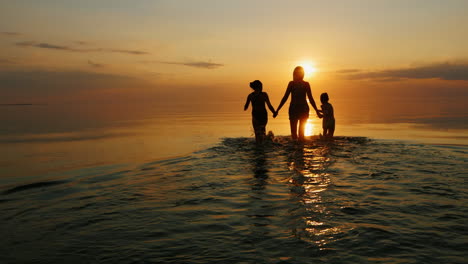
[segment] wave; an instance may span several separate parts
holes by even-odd
[[[197,262],[238,263],[360,263],[375,262],[398,263],[413,259],[423,263],[459,263],[465,251],[462,239],[458,239],[463,232],[467,215],[466,202],[466,171],[467,147],[437,146],[391,141],[380,141],[359,137],[337,137],[333,142],[312,138],[303,143],[294,142],[288,137],[276,137],[261,146],[256,145],[253,138],[224,138],[214,146],[182,156],[163,159],[125,167],[113,166],[83,169],[60,180],[42,181],[8,188],[0,199],[1,218],[5,223],[5,230],[15,230],[15,240],[3,240],[0,249],[0,254],[6,257],[6,262],[17,262],[33,246],[38,247],[57,236],[68,243],[41,247],[41,254],[36,256],[39,262],[48,263],[58,259],[72,262],[78,258],[85,262],[105,262],[109,260],[131,259],[136,262],[165,261],[169,263]],[[6,249],[14,247],[20,255],[12,256]],[[99,260],[94,256],[107,256]]]
[[[42,143],[65,142],[79,141],[92,140],[98,140],[119,137],[123,137],[135,135],[134,133],[105,133],[97,132],[91,133],[68,133],[58,134],[32,135],[10,136],[2,136],[0,139],[0,144],[30,143]]]
[[[4,195],[28,190],[32,189],[43,188],[57,185],[67,183],[67,181],[62,180],[58,180],[56,181],[44,181],[27,184],[14,187],[3,192]]]

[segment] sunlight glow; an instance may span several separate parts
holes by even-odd
[[[304,134],[306,136],[310,136],[314,135],[315,129],[315,124],[312,123],[310,119],[309,119],[306,124]]]
[[[314,75],[318,70],[315,63],[311,61],[301,61],[298,65],[302,66],[304,68],[305,74],[305,78],[310,77],[314,76]]]

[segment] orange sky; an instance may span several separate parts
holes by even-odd
[[[2,5],[0,12],[0,90],[3,94],[0,103],[100,100],[168,100],[243,100],[249,91],[248,82],[257,79],[262,81],[273,102],[279,102],[295,66],[305,61],[316,66],[317,72],[306,79],[311,82],[315,98],[322,90],[331,93],[335,98],[398,95],[405,95],[409,88],[414,95],[431,94],[438,96],[449,93],[467,96],[468,80],[468,38],[466,11],[468,7],[468,1],[403,0],[381,1],[261,1],[148,1],[103,0],[99,1],[11,1]]]

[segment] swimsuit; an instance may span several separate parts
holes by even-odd
[[[289,119],[291,120],[304,119],[308,119],[309,117],[309,108],[308,104],[292,104],[291,102],[289,109]]]
[[[265,128],[268,121],[268,116],[267,111],[265,107],[265,97],[263,92],[259,94],[252,93],[252,123],[256,134],[257,133],[265,133]]]
[[[333,118],[330,119],[324,118],[322,123],[323,129],[334,129],[335,127],[335,119]]]
[[[335,128],[335,124],[334,111],[332,105],[327,102],[321,106],[322,110],[324,113],[324,115],[322,125],[323,129],[333,129]]]
[[[306,99],[308,83],[303,81],[299,82],[291,82],[292,87],[291,88],[291,101],[289,109],[289,119],[292,120],[304,119],[308,119],[309,115],[309,107]]]

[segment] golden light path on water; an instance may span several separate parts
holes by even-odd
[[[341,232],[343,227],[334,226],[327,223],[327,216],[330,212],[326,202],[322,200],[322,193],[328,190],[330,183],[330,178],[327,169],[331,164],[329,156],[330,147],[326,145],[320,146],[304,145],[303,148],[296,149],[288,165],[289,170],[294,172],[294,176],[290,178],[289,183],[294,186],[295,193],[299,193],[298,197],[307,212],[303,217],[304,229],[305,233],[302,239],[306,239],[316,244],[322,250],[327,249],[327,244],[333,241],[335,236]]]

